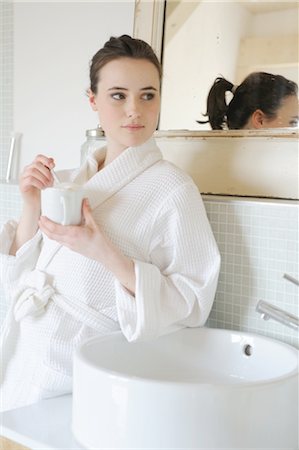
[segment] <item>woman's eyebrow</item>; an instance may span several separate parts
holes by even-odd
[[[109,87],[108,91],[115,90],[119,90],[128,91],[128,89],[123,87],[115,86],[110,88]],[[141,91],[150,90],[158,91],[155,87],[151,86],[147,86],[145,87],[140,89]]]
[[[156,91],[158,90],[154,87],[152,86],[148,86],[141,89],[142,90],[152,90]]]
[[[116,86],[114,87],[112,87],[108,89],[108,91],[115,90],[122,90],[126,91],[129,89],[125,88]]]

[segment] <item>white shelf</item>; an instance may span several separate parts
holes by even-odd
[[[29,448],[33,450],[59,450],[63,449],[80,450],[84,450],[76,441],[72,433],[71,428],[72,395],[66,395],[45,400],[32,405],[0,413],[0,434],[5,437]]]

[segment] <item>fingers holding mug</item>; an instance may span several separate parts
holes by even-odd
[[[20,178],[20,183],[22,191],[26,192],[32,188],[42,189],[53,184],[53,177],[50,170],[55,166],[53,158],[49,158],[42,155],[38,155],[31,164],[25,166]]]
[[[64,225],[79,225],[82,221],[82,204],[84,197],[84,190],[82,186],[71,183],[62,183],[42,190],[41,195],[41,205],[42,215],[47,217],[54,222]]]

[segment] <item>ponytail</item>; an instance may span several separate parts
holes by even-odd
[[[235,86],[229,81],[222,77],[218,77],[213,84],[209,92],[207,100],[207,112],[203,115],[209,117],[209,120],[205,121],[196,121],[201,124],[210,122],[212,129],[216,129],[220,130],[225,128],[227,111],[228,107],[226,100],[226,92],[228,91],[233,92]]]
[[[264,72],[254,72],[247,76],[239,86],[235,86],[231,83],[222,77],[217,78],[211,88],[207,100],[207,111],[205,115],[209,119],[206,121],[196,121],[201,124],[210,122],[212,129],[242,129],[246,126],[252,115],[257,110],[261,110],[269,120],[276,117],[277,111],[286,97],[293,95],[298,95],[298,87],[296,83],[280,75],[275,75]],[[227,105],[226,100],[226,92],[229,91],[233,93],[233,98]]]

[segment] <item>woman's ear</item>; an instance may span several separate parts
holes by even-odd
[[[97,96],[90,90],[92,89],[88,89],[87,94],[89,98],[89,102],[93,111],[97,111],[97,107],[95,97]]]
[[[252,114],[251,120],[252,126],[252,128],[258,129],[266,127],[265,126],[265,115],[262,110],[258,109]]]

